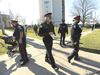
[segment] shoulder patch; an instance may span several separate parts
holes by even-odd
[[[21,26],[18,26],[18,28],[21,28]]]
[[[21,26],[18,26],[19,30],[23,30]]]

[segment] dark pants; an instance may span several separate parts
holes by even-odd
[[[62,40],[64,45],[65,43],[65,32],[63,32],[62,34],[61,32],[60,40],[60,44],[62,44]]]
[[[36,36],[37,34],[37,30],[34,30],[35,34]]]
[[[52,50],[53,40],[50,36],[49,38],[43,38],[43,41],[47,51],[46,50],[46,54],[45,59],[50,60],[52,67],[55,66],[55,62],[53,57],[52,54]]]
[[[78,57],[79,45],[79,40],[77,40],[77,44],[74,45],[74,50],[70,53],[68,57],[70,60],[74,57],[74,59],[77,59]]]
[[[26,39],[23,39],[21,44],[19,44],[19,52],[20,50],[22,60],[27,61],[28,61],[26,49]]]

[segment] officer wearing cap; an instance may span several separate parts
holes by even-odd
[[[44,15],[46,20],[46,21],[41,24],[39,28],[39,32],[38,35],[43,37],[43,41],[46,48],[46,52],[45,61],[50,64],[51,64],[52,68],[56,70],[60,69],[55,65],[55,61],[52,55],[52,50],[53,40],[54,39],[50,36],[54,34],[55,36],[54,28],[54,24],[53,26],[52,21],[51,14],[53,13],[48,13]]]
[[[19,50],[21,54],[21,58],[23,58],[19,61],[22,61],[20,65],[22,66],[28,62],[30,60],[27,58],[26,45],[26,40],[24,32],[24,30],[23,26],[22,26],[17,23],[19,22],[15,20],[11,20],[13,27],[14,27],[14,31],[13,36],[15,36],[15,40],[19,43]]]
[[[67,45],[65,44],[65,33],[67,33],[68,34],[68,27],[67,27],[67,24],[65,24],[65,20],[62,20],[62,24],[61,23],[58,31],[58,34],[61,33],[61,36],[60,36],[60,46],[62,46],[62,43],[63,45]],[[62,39],[63,39],[63,40]],[[63,42],[62,42],[63,41]]]
[[[80,21],[80,16],[76,16],[73,21],[75,22],[73,26],[72,24],[71,33],[71,41],[74,48],[74,51],[73,49],[72,53],[69,54],[68,59],[69,64],[70,62],[70,61],[74,56],[74,60],[80,60],[80,58],[78,58],[79,44],[79,42],[81,35],[82,30],[78,24]]]

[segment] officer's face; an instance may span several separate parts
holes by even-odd
[[[65,21],[62,21],[62,23],[65,23]]]
[[[49,22],[53,21],[52,20],[51,15],[50,17],[46,17],[46,21]]]
[[[13,26],[17,25],[15,24],[17,23],[12,23]]]
[[[75,20],[76,23],[79,23],[81,21],[79,20]]]

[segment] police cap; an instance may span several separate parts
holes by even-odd
[[[16,20],[11,20],[12,23],[18,23],[18,21]]]
[[[62,20],[62,22],[65,22],[65,20]]]
[[[52,13],[47,13],[43,16],[47,17],[52,15]]]
[[[77,17],[73,17],[75,18],[73,19],[80,20],[80,16],[75,16]]]

